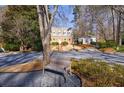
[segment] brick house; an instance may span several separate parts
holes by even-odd
[[[59,42],[57,43],[61,44],[61,42],[68,42],[68,44],[72,44],[73,40],[73,37],[72,30],[67,28],[62,28],[52,27],[51,36],[51,43],[54,42]]]

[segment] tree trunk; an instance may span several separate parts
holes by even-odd
[[[47,63],[47,58],[48,54],[46,49],[47,47],[47,46],[44,41],[45,39],[45,27],[44,23],[45,25],[44,18],[45,14],[44,16],[45,9],[44,6],[41,6],[37,5],[37,9],[39,22],[40,31],[40,35],[42,43],[43,49],[43,59],[41,59],[43,67],[43,74],[44,72],[44,68],[46,61]]]
[[[49,40],[49,35],[48,35],[45,40],[46,41],[43,41],[42,45],[43,43],[43,57],[44,67],[45,65],[50,63],[50,53],[49,44],[50,38]]]
[[[117,31],[116,36],[117,34],[116,38],[116,42],[119,46],[120,45],[120,41],[121,35],[120,37],[121,33],[121,30],[120,32],[121,28],[121,13],[118,14],[117,25]]]
[[[22,41],[21,40],[20,51],[24,51],[24,42]]]
[[[112,17],[113,29],[113,40],[116,41],[115,29],[115,25],[114,12],[112,8],[111,9]]]
[[[58,7],[55,7],[55,9],[53,13],[52,13],[50,18],[49,19],[48,6],[41,5],[40,7],[38,4],[37,8],[38,18],[39,20],[40,34],[41,39],[43,48],[43,61],[42,59],[43,63],[43,74],[44,72],[45,65],[50,63],[50,39],[51,29],[54,18],[57,11]]]

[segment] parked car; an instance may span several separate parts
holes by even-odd
[[[4,48],[0,48],[0,52],[5,52]]]

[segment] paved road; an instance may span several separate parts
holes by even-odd
[[[34,59],[35,59],[43,53],[31,52],[29,53],[21,53],[6,55],[8,54],[4,55],[6,54],[0,55],[0,67],[4,67],[12,65],[19,64],[32,61]]]
[[[78,59],[82,59],[80,58],[84,59],[89,58],[94,58],[104,60],[109,63],[112,64],[110,63],[114,63],[124,65],[124,54],[118,54],[120,53],[116,54],[109,54],[96,51],[82,51],[78,52],[74,51],[69,51],[71,52],[57,53],[53,53],[53,57],[56,58],[61,59],[59,58],[63,59],[61,58],[68,59],[75,58]]]
[[[123,66],[124,62],[124,54],[107,54],[100,52],[96,51],[92,51],[84,50],[85,51],[75,52],[77,51],[61,52],[55,52],[51,55],[53,56],[51,57],[54,62],[58,62],[56,64],[62,64],[66,65],[64,66],[69,65],[70,61],[68,61],[72,58],[76,58],[78,59],[83,58],[81,59],[90,58],[95,58],[105,60],[109,63],[115,63],[122,64]],[[40,52],[33,52],[29,53],[20,53],[8,55],[7,56],[5,55],[0,55],[0,67],[4,67],[12,65],[19,64],[27,62],[29,62],[34,59],[39,58],[43,57],[42,56],[42,53]],[[62,61],[64,60],[67,62]],[[62,63],[63,62],[65,63]]]

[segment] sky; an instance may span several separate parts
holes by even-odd
[[[73,25],[74,23],[71,22],[73,20],[74,16],[73,16],[73,6],[70,5],[61,5],[61,6],[59,6],[58,10],[59,14],[56,15],[56,20],[55,20],[57,26],[60,26],[60,27],[67,27],[67,28],[73,27]],[[60,14],[61,16],[58,15]],[[62,17],[61,17],[62,16]],[[56,22],[57,21],[57,22]]]

